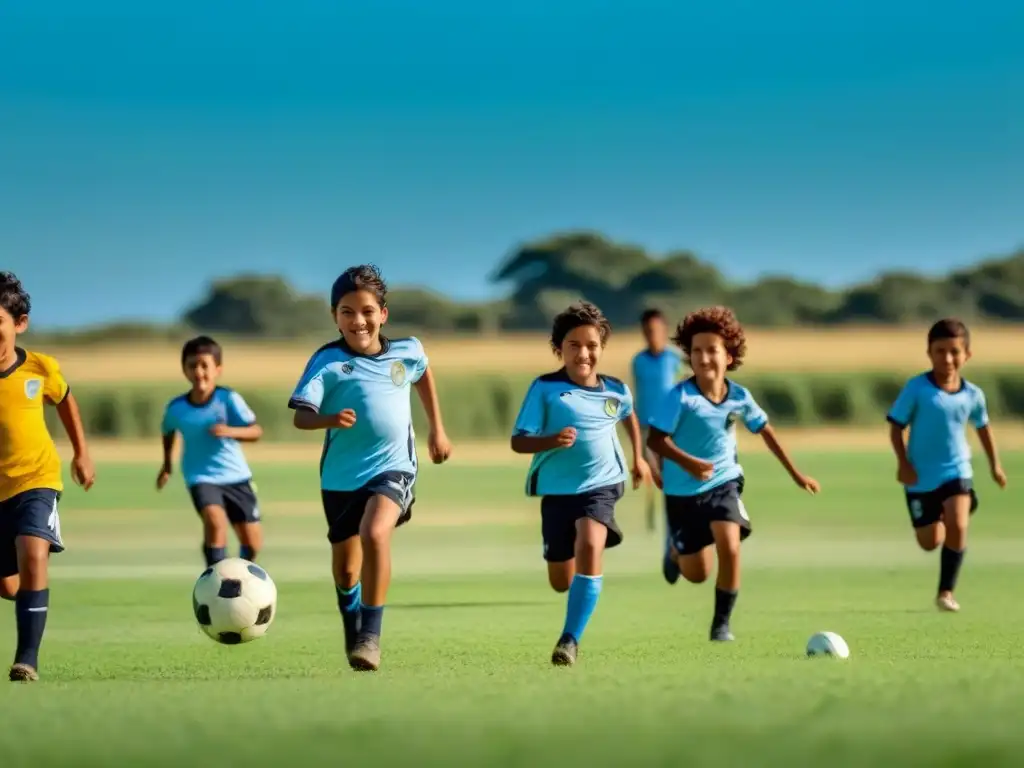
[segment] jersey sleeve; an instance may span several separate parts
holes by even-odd
[[[540,436],[544,428],[546,415],[546,408],[544,400],[543,384],[536,379],[527,391],[514,425],[513,436]]]
[[[750,433],[755,434],[760,433],[767,425],[769,420],[767,414],[757,402],[751,393],[747,390],[742,407],[742,416],[744,424]]]
[[[981,429],[988,425],[989,421],[986,398],[982,389],[978,388],[975,391],[975,399],[971,410],[970,417],[972,425],[977,429]]]
[[[634,411],[634,397],[629,385],[624,385],[624,389],[621,408],[620,419],[627,419]]]
[[[288,407],[294,410],[310,410],[319,414],[324,397],[330,386],[331,373],[326,361],[321,353],[317,353],[310,359],[289,400]]]
[[[63,375],[57,360],[48,356],[39,356],[43,366],[44,374],[43,394],[48,401],[56,405],[62,403],[66,398],[70,390],[69,386]]]
[[[414,384],[419,381],[426,371],[429,363],[429,360],[424,347],[418,338],[412,336],[410,340],[413,344],[413,351],[411,356],[413,361],[411,370],[409,372],[409,380]]]
[[[916,379],[912,379],[904,386],[887,414],[887,420],[892,424],[902,428],[907,427],[912,421],[916,411],[917,387]]]
[[[649,417],[649,426],[669,435],[674,434],[685,417],[686,410],[679,387],[675,387],[657,400]]]
[[[227,407],[228,425],[232,427],[245,427],[252,426],[257,420],[254,412],[239,393],[232,391],[227,400]]]

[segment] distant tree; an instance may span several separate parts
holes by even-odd
[[[330,328],[329,306],[327,301],[317,296],[299,294],[281,276],[241,275],[213,282],[204,298],[186,312],[183,319],[192,327],[213,333],[217,332],[243,336],[286,338],[308,335],[322,329]]]

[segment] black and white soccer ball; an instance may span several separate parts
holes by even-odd
[[[850,654],[849,647],[843,638],[836,633],[828,631],[814,633],[808,641],[806,651],[807,657],[828,657],[842,659],[848,658]]]
[[[265,635],[276,615],[277,597],[276,586],[267,572],[260,566],[241,558],[229,558],[205,569],[196,582],[193,591],[193,608],[195,619],[204,633],[218,643],[231,645],[249,642]]]

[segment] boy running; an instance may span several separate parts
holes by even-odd
[[[526,483],[526,495],[541,498],[541,517],[544,557],[548,564],[549,583],[556,592],[569,592],[565,622],[551,659],[553,665],[574,665],[582,635],[596,607],[603,583],[602,551],[619,545],[623,538],[614,516],[615,505],[622,496],[627,475],[625,459],[616,431],[619,422],[625,422],[632,445],[633,467],[630,473],[634,489],[651,478],[645,457],[631,391],[622,381],[596,371],[612,328],[597,306],[583,302],[571,306],[554,319],[550,345],[564,364],[560,370],[536,378],[529,388],[516,421],[510,447],[516,453],[533,455]]]
[[[204,530],[203,553],[207,567],[225,559],[229,526],[233,528],[240,543],[240,557],[251,562],[256,560],[263,538],[257,499],[252,484],[252,473],[239,443],[259,441],[263,430],[256,422],[256,417],[240,394],[216,384],[223,371],[223,356],[221,346],[209,336],[200,336],[185,343],[181,355],[182,370],[191,387],[190,391],[171,400],[166,407],[162,423],[163,462],[156,483],[158,491],[164,487],[172,474],[172,457],[177,435],[181,434],[184,446],[181,462],[181,470],[195,508],[202,520]]]
[[[953,595],[967,544],[967,528],[979,504],[973,486],[970,448],[965,436],[965,427],[969,420],[976,430],[987,457],[992,478],[1003,489],[1008,481],[999,460],[987,411],[985,395],[979,387],[962,378],[961,369],[971,356],[969,330],[960,320],[943,318],[932,326],[927,337],[927,352],[933,370],[910,379],[900,393],[887,416],[890,426],[890,440],[898,462],[897,479],[904,486],[908,509],[918,544],[926,552],[941,547],[940,572],[936,604],[941,611],[956,612],[960,607]],[[909,445],[903,438],[907,428],[910,432]]]
[[[387,287],[376,266],[365,265],[349,268],[335,281],[331,293],[332,313],[342,337],[314,352],[289,401],[297,429],[326,431],[320,465],[321,493],[332,551],[332,569],[344,630],[348,662],[354,670],[377,671],[381,660],[380,640],[384,608],[391,575],[391,539],[394,529],[410,520],[418,465],[411,413],[410,388],[415,388],[429,421],[428,451],[434,464],[447,461],[452,449],[444,430],[433,377],[424,348],[417,338],[389,339],[380,333],[388,318]]]
[[[77,403],[54,358],[17,347],[16,337],[28,329],[31,302],[16,275],[0,271],[0,598],[15,601],[17,648],[8,679],[18,682],[38,681],[39,652],[47,618],[49,602],[48,565],[49,554],[63,552],[58,506],[63,490],[60,458],[44,422],[44,403],[55,405],[74,452],[71,468],[72,479],[86,490],[92,487],[95,475],[88,451]]]
[[[745,334],[731,309],[716,306],[691,313],[681,323],[674,338],[695,375],[675,386],[659,405],[651,420],[648,444],[652,451],[665,459],[663,480],[667,512],[672,538],[673,555],[684,578],[694,584],[706,581],[712,567],[712,545],[718,559],[714,614],[710,632],[711,641],[731,641],[730,621],[740,585],[740,544],[751,534],[751,525],[743,503],[744,475],[737,456],[736,423],[740,420],[751,433],[759,434],[799,487],[813,494],[820,490],[817,481],[800,473],[781,446],[765,413],[746,389],[727,378],[726,374],[741,367],[746,350]]]

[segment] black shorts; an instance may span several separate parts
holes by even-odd
[[[623,535],[614,517],[615,505],[624,494],[624,483],[599,488],[580,494],[543,496],[541,502],[542,534],[545,560],[549,562],[565,562],[575,557],[576,521],[584,517],[592,519],[606,526],[608,530],[606,548],[615,547],[623,541]]]
[[[906,492],[906,502],[912,525],[915,529],[925,527],[938,522],[942,519],[944,502],[950,498],[960,495],[969,495],[971,500],[970,505],[970,514],[974,514],[978,507],[978,499],[973,487],[972,479],[961,478],[949,481],[930,491],[924,492]]]
[[[205,506],[218,506],[224,508],[230,524],[259,523],[261,519],[257,498],[250,482],[223,485],[207,483],[199,483],[188,488],[196,511],[200,513]]]
[[[746,539],[753,531],[741,498],[745,480],[741,477],[723,483],[703,493],[691,496],[680,496],[666,495],[666,511],[672,544],[680,555],[696,554],[714,542],[711,526],[712,522],[720,521],[736,523],[740,528],[741,541]]]
[[[406,472],[388,471],[375,477],[361,488],[350,491],[321,490],[323,507],[328,526],[328,540],[333,544],[339,543],[358,535],[361,522],[368,500],[377,495],[382,495],[394,501],[401,510],[395,527],[402,525],[410,520],[415,499],[414,488],[415,476]]]
[[[20,536],[32,536],[48,540],[51,553],[57,553],[65,550],[61,537],[58,503],[61,497],[61,492],[51,489],[31,489],[0,502],[0,579],[19,573],[15,540]]]

